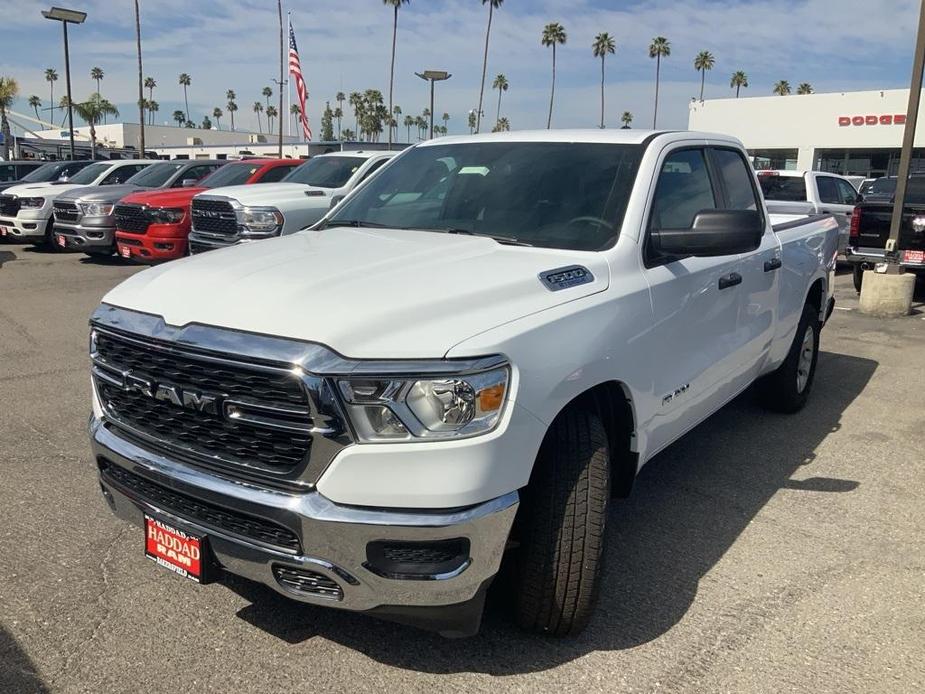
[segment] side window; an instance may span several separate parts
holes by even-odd
[[[292,171],[298,164],[294,164],[293,166],[285,166],[283,165],[277,166],[269,170],[259,179],[258,183],[271,183],[278,182]]]
[[[712,152],[716,168],[723,184],[726,200],[726,208],[734,210],[760,210],[750,168],[741,154],[734,150],[726,149],[713,149]]]
[[[7,165],[0,165],[0,181],[4,182],[13,181],[17,179],[17,174],[15,165],[5,164]]]
[[[378,161],[374,162],[370,167],[363,175],[358,184],[363,181],[367,179],[380,168],[389,160],[384,158]]]
[[[848,205],[856,205],[858,193],[850,183],[850,182],[839,179],[836,179],[842,203]]]
[[[111,185],[123,183],[125,181],[143,168],[138,165],[126,165],[116,169],[104,178],[100,185]]]
[[[838,180],[828,176],[818,176],[816,180],[819,193],[820,202],[831,204],[842,204],[842,200],[837,186]]]
[[[650,220],[650,227],[658,229],[681,229],[690,228],[697,213],[703,210],[717,209],[716,198],[707,168],[704,151],[700,149],[687,149],[673,152],[665,159],[657,182]]]
[[[192,167],[183,172],[173,185],[173,187],[182,187],[183,181],[187,179],[193,179],[198,181],[209,174],[216,169],[220,165],[210,165],[193,166]]]
[[[803,202],[807,200],[804,176],[784,176],[773,174],[759,174],[759,184],[763,192],[765,200],[772,201]]]

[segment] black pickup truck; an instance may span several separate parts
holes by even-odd
[[[893,205],[893,195],[888,201],[865,201],[854,208],[850,226],[849,244],[846,250],[846,260],[853,265],[855,289],[860,293],[864,271],[885,260],[885,248],[889,235]],[[917,176],[909,178],[898,243],[900,262],[909,271],[925,274],[925,177]]]

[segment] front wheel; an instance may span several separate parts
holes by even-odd
[[[54,219],[49,219],[45,229],[44,238],[44,245],[47,250],[57,253],[65,252],[66,249],[59,246],[56,242],[54,231]]]
[[[531,481],[524,493],[521,508],[517,573],[516,617],[519,625],[528,630],[559,636],[577,633],[586,625],[593,611],[599,584],[610,487],[609,451],[606,433],[600,419],[593,413],[574,407],[560,414],[550,427],[537,458]]]
[[[818,357],[821,323],[817,308],[808,303],[804,308],[793,343],[786,359],[778,369],[765,377],[760,384],[762,398],[766,407],[773,410],[786,413],[794,413],[803,408],[807,401],[813,384]]]

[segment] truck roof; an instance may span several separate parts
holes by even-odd
[[[433,146],[471,142],[509,141],[514,142],[567,142],[626,144],[642,144],[655,136],[672,134],[695,139],[723,140],[738,143],[736,139],[728,135],[713,133],[688,131],[651,130],[635,129],[589,129],[530,130],[441,137],[423,142],[419,146]]]

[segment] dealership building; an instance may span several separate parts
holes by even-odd
[[[734,98],[691,102],[689,117],[689,129],[728,134],[739,138],[750,152],[756,169],[818,170],[845,175],[874,177],[897,174],[909,95],[907,89],[801,95]],[[925,146],[914,149],[912,171],[925,171]],[[925,145],[925,115],[919,119],[916,135],[916,145]]]

